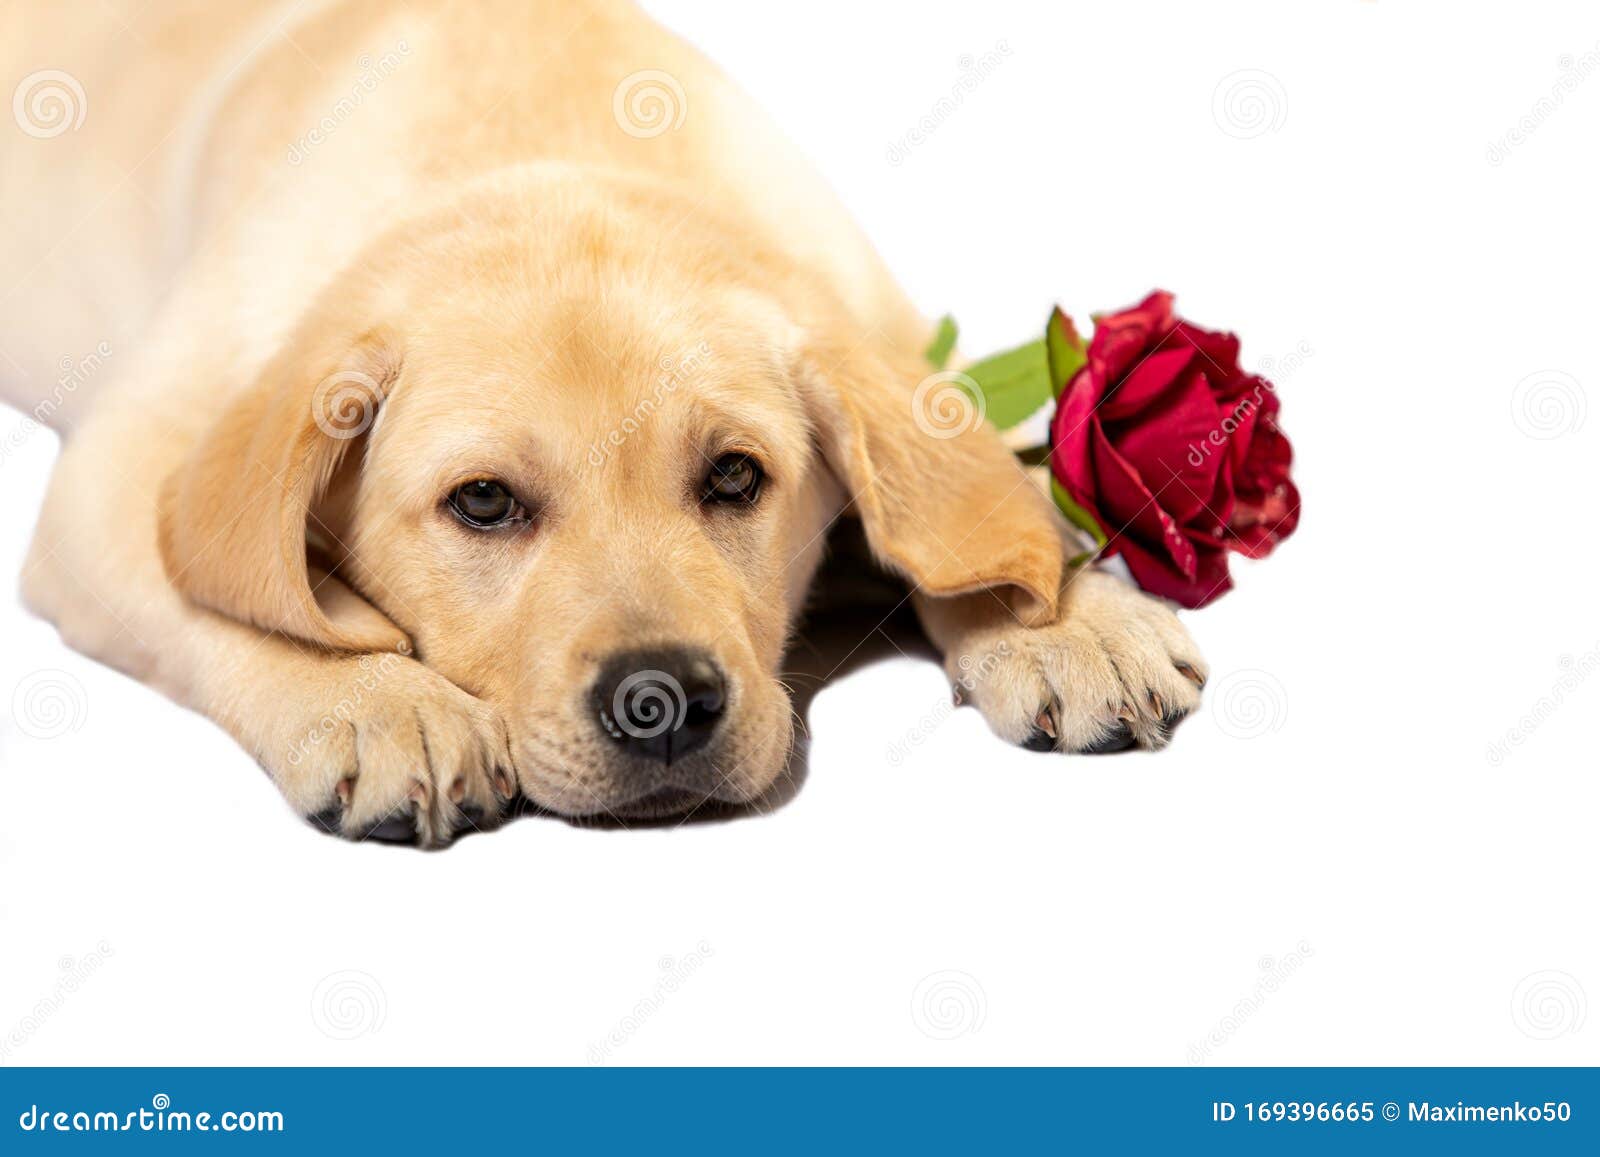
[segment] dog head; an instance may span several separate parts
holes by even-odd
[[[1059,576],[1059,551],[1047,507],[993,437],[976,428],[932,436],[912,394],[926,367],[856,326],[826,285],[731,220],[670,191],[555,169],[489,181],[383,238],[330,286],[254,384],[230,396],[210,433],[171,477],[162,498],[162,542],[170,577],[191,600],[325,649],[404,650],[498,710],[507,723],[523,793],[562,814],[632,816],[683,811],[710,800],[758,799],[785,770],[793,728],[780,662],[832,520],[845,510],[861,520],[878,559],[932,595],[992,587],[1024,614],[1050,612]]]

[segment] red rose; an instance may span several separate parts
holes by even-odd
[[[1292,448],[1276,422],[1280,403],[1272,384],[1239,368],[1236,337],[1202,329],[1173,316],[1171,294],[1156,291],[1135,308],[1098,318],[1085,363],[1063,390],[1051,428],[1051,471],[1066,494],[1098,523],[1108,538],[1103,554],[1122,554],[1135,580],[1146,590],[1189,607],[1200,607],[1229,589],[1228,551],[1261,558],[1296,529],[1300,497],[1289,476]]]

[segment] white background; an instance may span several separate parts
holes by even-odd
[[[928,312],[955,312],[972,354],[1030,337],[1052,300],[1082,317],[1167,286],[1187,317],[1243,334],[1246,360],[1277,376],[1306,509],[1300,532],[1266,563],[1236,565],[1238,590],[1188,621],[1214,667],[1206,706],[1162,756],[1058,758],[1003,747],[971,709],[952,712],[935,666],[899,657],[834,681],[813,704],[811,777],[794,803],[765,819],[624,833],[528,819],[439,855],[339,843],[296,823],[248,757],[206,721],[71,652],[9,597],[0,606],[0,1041],[3,1063],[812,1063],[1600,1063],[1596,714],[1600,701],[1595,495],[1600,474],[1596,316],[1600,23],[1592,4],[1526,5],[1491,21],[1454,7],[1340,0],[1313,5],[863,4],[651,5],[755,92],[825,171]],[[0,572],[15,577],[56,450],[42,432],[0,462]],[[36,739],[12,718],[10,696],[44,670],[70,676],[65,733]],[[1005,43],[1001,64],[896,165],[887,152],[960,81],[962,64]],[[1492,164],[1490,146],[1521,123],[1534,128]],[[1550,107],[1564,70],[1592,72]]]

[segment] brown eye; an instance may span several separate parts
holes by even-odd
[[[714,462],[704,482],[704,502],[737,502],[752,503],[757,499],[763,478],[761,467],[755,459],[743,454],[725,454]]]
[[[448,499],[450,507],[461,520],[474,527],[491,527],[503,524],[516,518],[522,511],[512,494],[498,481],[480,480],[464,484],[452,492]]]

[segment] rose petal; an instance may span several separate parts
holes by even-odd
[[[1282,540],[1290,536],[1297,527],[1300,516],[1300,494],[1294,483],[1286,479],[1278,488],[1261,499],[1247,504],[1241,500],[1232,520],[1230,547],[1251,558],[1265,558]]]
[[[1226,443],[1216,444],[1211,440],[1220,430],[1221,416],[1202,373],[1194,368],[1162,398],[1125,423],[1103,422],[1106,434],[1121,455],[1157,493],[1161,504],[1181,526],[1195,516],[1214,489],[1217,473],[1227,453]],[[1102,417],[1110,407],[1102,407]]]
[[[1215,485],[1201,513],[1191,520],[1191,528],[1205,533],[1208,538],[1219,546],[1225,543],[1236,506],[1236,490],[1231,462],[1225,458],[1221,461]]]
[[[1118,454],[1100,427],[1095,425],[1091,439],[1092,458],[1101,509],[1110,520],[1106,528],[1109,537],[1134,542],[1149,551],[1160,551],[1181,574],[1193,576],[1196,564],[1194,548],[1170,513],[1161,507],[1136,470]]]
[[[1191,609],[1204,606],[1232,588],[1226,551],[1205,548],[1198,552],[1196,571],[1193,576],[1183,574],[1168,564],[1159,556],[1147,551],[1137,543],[1124,543],[1123,555],[1135,580],[1142,589]]]
[[[1263,556],[1298,526],[1300,497],[1289,475],[1293,450],[1276,422],[1280,402],[1270,382],[1239,367],[1239,339],[1231,333],[1203,329],[1172,315],[1172,295],[1157,290],[1134,307],[1098,317],[1086,363],[1065,391],[1052,424],[1051,468],[1063,489],[1101,523],[1110,537],[1106,553],[1123,553],[1137,581],[1147,590],[1190,607],[1204,604],[1229,589],[1228,553]]]
[[[1228,438],[1228,455],[1237,475],[1243,473],[1259,419],[1269,399],[1274,405],[1277,399],[1269,392],[1249,392],[1233,401],[1219,400],[1222,416],[1222,427]]]
[[[1101,392],[1101,383],[1086,366],[1069,383],[1061,397],[1051,424],[1051,469],[1054,476],[1072,498],[1105,527],[1109,520],[1100,509],[1090,447],[1093,429],[1098,425],[1096,408]]]
[[[1242,502],[1253,507],[1264,504],[1268,496],[1280,490],[1290,479],[1292,449],[1288,440],[1281,432],[1272,417],[1264,414],[1259,417],[1242,464],[1236,472],[1236,490]]]
[[[1106,395],[1100,406],[1102,420],[1109,422],[1139,414],[1156,403],[1182,379],[1186,379],[1185,369],[1196,354],[1190,349],[1175,349],[1149,354],[1136,362],[1122,379]],[[1202,376],[1198,379],[1204,390],[1206,381]]]
[[[1277,425],[1275,405],[1270,412],[1262,409],[1246,460],[1236,483],[1237,506],[1230,520],[1230,528],[1235,537],[1235,549],[1254,557],[1263,557],[1297,528],[1300,512],[1300,495],[1291,478],[1292,447]]]
[[[1114,382],[1122,378],[1154,343],[1172,330],[1172,295],[1156,290],[1136,306],[1110,314],[1098,315],[1088,354],[1091,364],[1096,365],[1103,381]]]
[[[1196,351],[1198,364],[1204,371],[1215,392],[1224,397],[1235,396],[1238,380],[1244,375],[1239,363],[1240,340],[1232,333],[1204,329],[1178,318],[1172,328],[1172,332],[1162,339],[1161,348],[1186,348]]]

